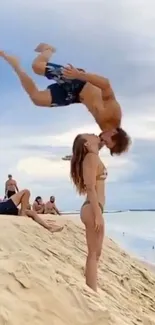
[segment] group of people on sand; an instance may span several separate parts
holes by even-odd
[[[61,214],[57,207],[55,203],[55,198],[54,196],[50,196],[50,198],[48,202],[44,203],[41,197],[42,196],[37,196],[34,201],[33,206],[32,204],[32,209],[38,213],[39,214],[46,214],[59,215]]]
[[[60,212],[57,207],[55,202],[55,198],[54,196],[50,196],[50,198],[48,202],[44,203],[42,198],[41,196],[37,196],[34,201],[31,208],[31,204],[29,202],[27,209],[31,210],[31,209],[39,214],[47,214],[60,215]],[[19,192],[19,188],[18,188],[16,180],[14,179],[13,178],[11,174],[9,174],[8,177],[7,181],[5,183],[5,195],[3,201],[7,201],[5,200],[8,199],[17,192]]]
[[[38,214],[60,214],[60,213],[56,206],[55,201],[55,197],[51,196],[49,201],[45,204],[43,202],[41,197],[39,196],[35,199],[31,210],[30,197],[30,191],[26,189],[19,191],[16,180],[14,180],[11,174],[9,174],[8,179],[5,183],[5,195],[3,201],[1,198],[0,203],[0,214],[7,215],[18,215],[31,217],[32,219],[47,229],[51,232],[55,232],[60,231],[64,228],[58,226],[51,221],[46,223],[45,219],[41,218]],[[18,208],[20,205],[20,209]]]
[[[70,172],[72,180],[77,190],[80,195],[85,195],[86,199],[81,208],[81,219],[85,226],[86,232],[86,239],[88,251],[85,272],[86,282],[88,286],[97,292],[97,269],[99,260],[101,253],[105,230],[103,213],[105,201],[105,182],[107,175],[107,171],[104,165],[99,158],[99,151],[105,145],[109,150],[111,155],[119,155],[127,151],[131,142],[130,138],[126,132],[121,128],[122,111],[111,84],[108,78],[87,72],[83,69],[77,68],[70,64],[65,66],[49,62],[50,58],[56,52],[55,48],[47,44],[42,43],[34,50],[39,53],[32,64],[32,68],[35,73],[48,79],[53,82],[44,90],[39,90],[35,83],[27,74],[23,69],[19,61],[15,56],[11,56],[0,50],[0,55],[12,68],[18,77],[23,88],[28,95],[31,101],[37,106],[50,107],[64,106],[76,103],[83,103],[88,110],[93,116],[102,131],[99,135],[91,134],[79,134],[75,139],[73,144],[71,162],[71,170]]]
[[[58,232],[60,231],[64,228],[53,223],[54,222],[50,220],[46,221],[36,213],[36,211],[29,209],[30,201],[30,192],[27,188],[23,190],[19,191],[11,196],[11,197],[0,202],[0,215],[7,215],[22,216],[26,216],[31,218],[36,222],[51,232]],[[20,208],[17,207],[21,206],[20,207]]]

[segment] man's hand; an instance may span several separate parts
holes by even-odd
[[[63,67],[63,72],[62,70],[63,76],[67,79],[79,79],[81,74],[81,71],[80,71],[76,68],[70,64],[68,64],[64,69]]]

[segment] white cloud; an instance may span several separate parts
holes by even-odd
[[[75,137],[79,134],[84,133],[92,133],[99,134],[101,131],[97,124],[95,122],[91,124],[84,125],[78,128],[71,129],[67,132],[53,135],[45,136],[27,136],[27,138],[20,139],[20,145],[36,145],[39,143],[40,146],[45,146],[58,147],[72,147],[73,142]],[[131,114],[125,114],[124,112],[124,115],[122,123],[123,128],[127,131],[133,140],[136,139],[143,139],[154,140],[155,138],[155,129],[152,123],[152,127],[149,123],[155,121],[155,115],[145,114],[147,115]]]
[[[63,179],[65,178],[69,179],[69,167],[71,166],[64,161],[50,161],[46,159],[38,157],[32,157],[34,156],[26,158],[20,160],[17,165],[17,169],[19,172],[23,172],[35,179],[37,176],[39,179],[44,178],[42,179],[48,178],[49,180],[50,176],[53,179]]]
[[[146,115],[142,114],[142,115],[136,113],[126,117],[124,113],[123,125],[125,130],[129,133],[133,140],[136,139],[138,139],[155,140],[155,129],[153,125],[151,127],[150,122],[151,122],[155,121],[155,115],[145,114]]]
[[[34,157],[32,156],[30,157],[19,160],[17,167],[17,171],[21,173],[23,178],[23,173],[28,176],[32,179],[45,179],[60,180],[64,180],[70,181],[70,162],[61,160],[50,160],[42,158],[36,156]],[[107,182],[115,182],[123,179],[132,174],[136,167],[134,163],[130,160],[126,158],[115,158],[111,157],[106,154],[102,154],[101,157],[104,164],[108,171],[108,177]]]
[[[17,165],[17,169],[19,172],[23,172],[27,175],[33,178],[47,178],[51,177],[53,179],[64,179],[69,180],[70,163],[60,160],[56,160],[56,157],[52,156],[53,160],[50,160],[36,156],[31,156],[20,160]],[[49,136],[31,137],[22,140],[22,144],[29,144],[34,145],[38,143],[44,147],[44,146],[48,145],[52,147],[70,147],[69,152],[66,152],[66,154],[70,154],[73,141],[76,135],[80,133],[93,133],[99,134],[100,130],[98,126],[94,123],[95,124],[81,126],[80,128],[73,129],[66,133]],[[137,167],[130,157],[128,157],[128,154],[117,157],[111,157],[108,150],[104,149],[101,152],[101,158],[108,170],[108,182],[116,182],[129,177],[135,171]],[[131,134],[133,139],[146,139],[150,140],[155,139],[155,133],[154,129],[149,126],[148,122],[153,120],[154,117],[149,116],[145,115],[139,117],[138,114],[137,118],[130,116],[124,118],[124,126],[127,131]]]

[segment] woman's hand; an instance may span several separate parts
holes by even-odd
[[[69,66],[64,67],[62,71],[64,77],[68,79],[76,79],[80,78],[80,76],[81,72],[73,66],[70,64],[67,65]]]
[[[95,231],[97,232],[101,231],[100,230],[103,226],[103,217],[101,213],[100,213],[96,215],[95,220]]]

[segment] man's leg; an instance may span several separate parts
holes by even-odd
[[[15,194],[11,197],[11,199],[17,208],[21,203],[21,214],[24,215],[26,214],[27,207],[29,203],[30,193],[30,191],[26,189],[23,190]]]
[[[51,57],[55,52],[56,51],[55,48],[47,44],[42,43],[40,44],[39,44],[35,50],[37,52],[39,52],[42,53],[38,55],[34,60],[32,64],[32,68],[35,73],[39,75],[45,76],[46,67]]]
[[[63,226],[53,225],[53,222],[52,221],[48,222],[43,220],[35,211],[32,211],[26,210],[26,215],[31,218],[36,222],[45,228],[49,230],[49,231],[53,233],[54,232],[59,232],[63,230]]]
[[[22,86],[31,99],[34,104],[38,106],[51,107],[52,99],[50,90],[39,91],[32,79],[25,73],[21,67],[19,62],[17,58],[16,57],[7,55],[5,52],[1,51],[0,52],[0,56],[4,58],[10,65],[16,73],[22,85]]]

